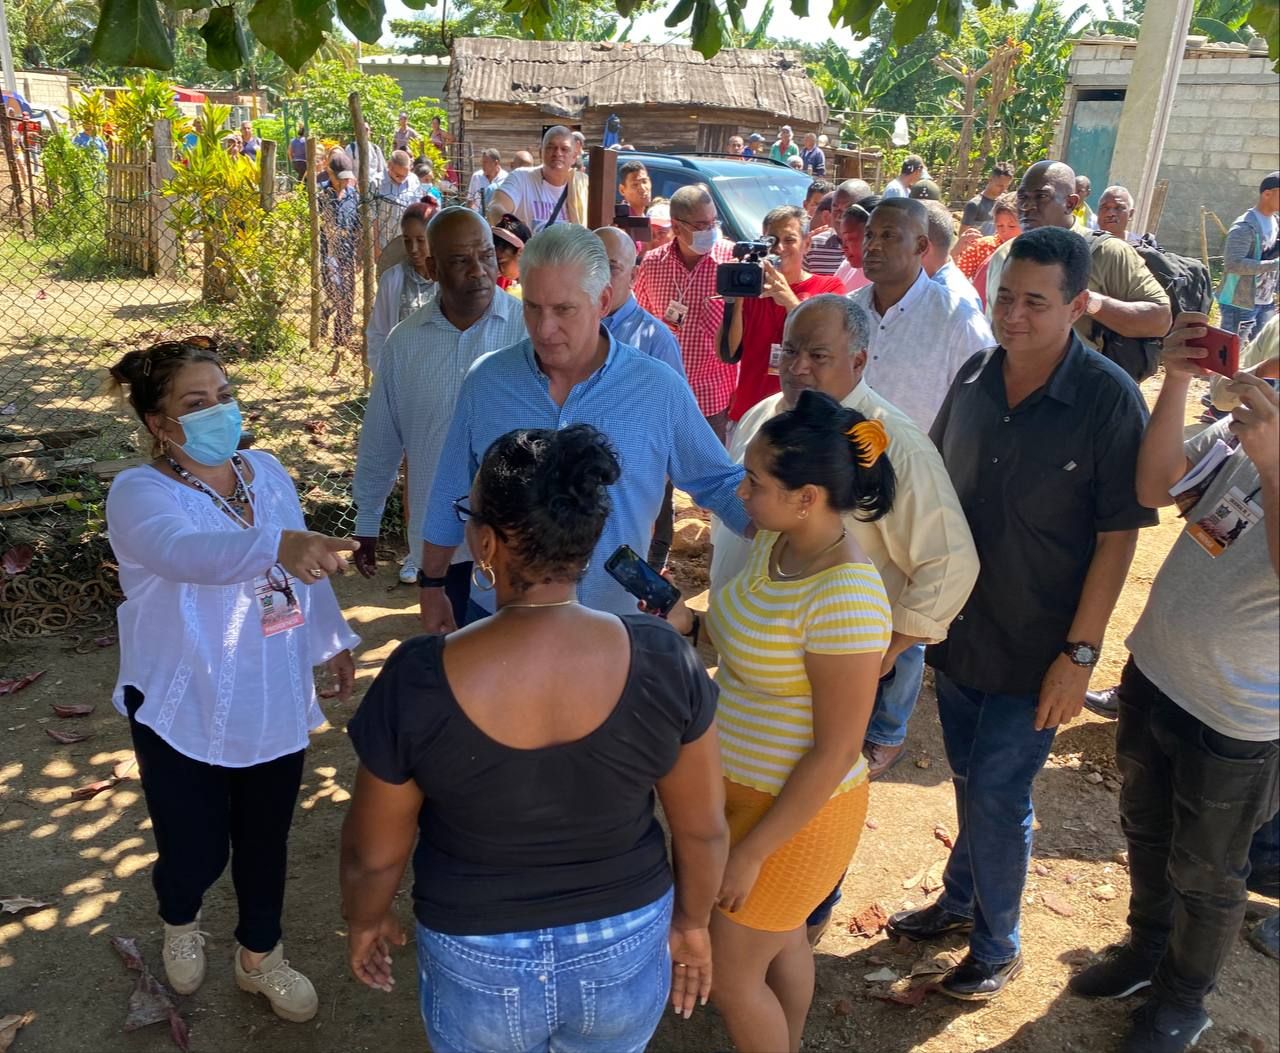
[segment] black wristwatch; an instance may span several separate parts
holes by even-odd
[[[1069,657],[1072,662],[1081,667],[1090,668],[1095,667],[1100,657],[1100,648],[1092,644],[1081,642],[1067,642],[1062,649],[1062,653]]]
[[[420,568],[417,573],[416,581],[419,588],[444,588],[448,580],[444,577],[437,577],[427,576]]]

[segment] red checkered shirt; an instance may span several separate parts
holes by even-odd
[[[692,271],[688,270],[679,255],[675,240],[645,256],[634,283],[633,292],[642,307],[667,324],[679,343],[689,384],[703,415],[709,417],[726,410],[736,385],[738,366],[723,362],[718,353],[719,333],[723,317],[724,302],[714,298],[716,265],[733,260],[731,242],[721,239],[707,256],[703,257]],[[687,309],[681,325],[672,324],[667,318],[668,307],[674,301],[683,303]]]

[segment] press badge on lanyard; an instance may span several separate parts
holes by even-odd
[[[687,313],[688,309],[685,304],[677,300],[672,300],[668,305],[664,315],[664,320],[673,326],[678,327],[681,325]]]
[[[768,375],[773,376],[780,376],[780,369],[783,359],[783,345],[774,342],[770,347],[768,367]]]
[[[262,577],[255,579],[254,592],[260,611],[264,638],[304,625],[305,618],[298,602],[293,580],[278,563]]]
[[[1263,515],[1263,509],[1254,500],[1260,491],[1258,487],[1246,496],[1238,487],[1232,487],[1219,500],[1209,514],[1188,525],[1188,533],[1210,556],[1216,558],[1241,536],[1259,522]]]
[[[278,562],[263,575],[254,579],[254,595],[261,615],[263,636],[270,637],[305,624],[305,616],[300,607],[295,589],[295,582]],[[199,487],[221,504],[228,514],[246,530],[250,525],[215,491],[196,481]],[[257,509],[250,488],[245,484],[245,491],[256,516]],[[232,467],[239,481],[245,483],[234,463]]]

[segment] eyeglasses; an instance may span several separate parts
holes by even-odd
[[[672,217],[672,222],[680,225],[694,231],[704,232],[714,229],[717,224],[717,220],[713,220],[694,223],[674,217]]]
[[[464,523],[476,517],[469,505],[469,497],[464,496],[454,500],[452,504],[453,510],[459,522]]]

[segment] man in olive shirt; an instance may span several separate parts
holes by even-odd
[[[944,875],[944,893],[934,905],[893,915],[889,933],[921,941],[954,932],[969,932],[969,954],[941,983],[943,993],[965,1000],[990,999],[1021,971],[1019,914],[1031,844],[1033,782],[1049,752],[1056,728],[1078,715],[1107,624],[1135,550],[1138,528],[1156,523],[1156,514],[1138,503],[1134,488],[1135,467],[1147,411],[1137,387],[1118,367],[1085,347],[1071,330],[1088,303],[1089,252],[1084,240],[1069,231],[1046,228],[1017,237],[993,298],[997,348],[974,356],[961,368],[931,429],[966,514],[982,567],[973,592],[942,643],[927,648],[926,661],[933,666],[945,747],[954,778],[960,829]]]
[[[1166,335],[1172,323],[1169,298],[1134,248],[1121,239],[1092,233],[1076,224],[1074,213],[1079,204],[1075,174],[1069,166],[1057,161],[1042,161],[1028,168],[1017,191],[1019,221],[1023,232],[1051,226],[1074,231],[1084,238],[1089,247],[1088,297],[1084,312],[1075,324],[1075,331],[1086,346],[1103,352],[1105,329],[1124,338],[1157,339]],[[1003,267],[1013,244],[1009,241],[995,252],[988,264],[988,317],[992,316]]]

